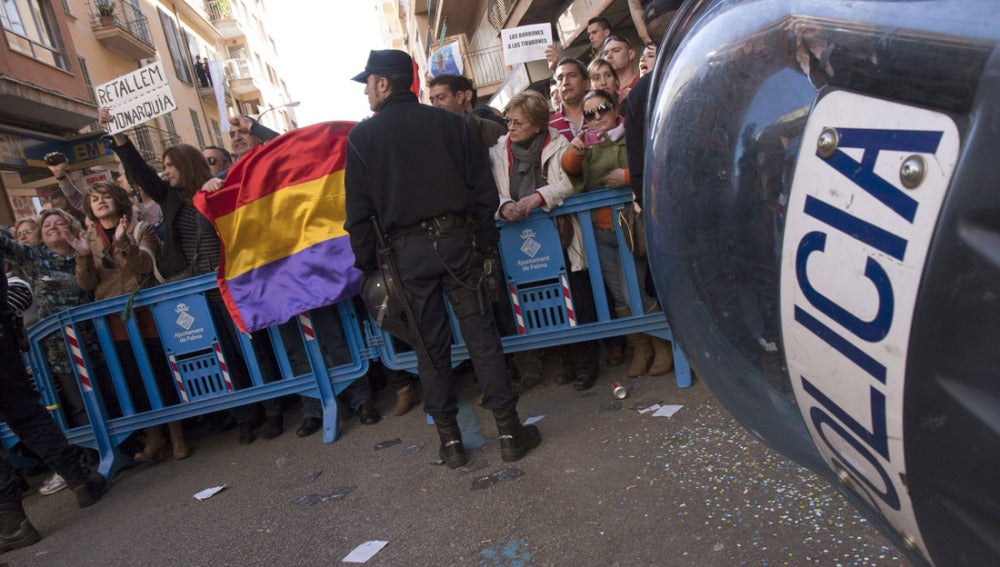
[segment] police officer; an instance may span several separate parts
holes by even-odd
[[[474,247],[495,248],[499,237],[492,217],[500,202],[486,154],[460,115],[421,104],[410,90],[414,77],[411,56],[399,50],[371,50],[365,70],[352,79],[366,84],[365,92],[375,115],[354,127],[349,136],[345,174],[347,222],[356,267],[370,275],[380,267],[374,218],[386,235],[419,332],[427,349],[418,348],[418,370],[423,386],[425,410],[434,418],[441,443],[440,456],[451,469],[467,463],[457,422],[457,381],[451,367],[452,338],[443,295],[449,298],[483,392],[483,406],[492,410],[498,427],[503,461],[516,461],[542,441],[537,426],[522,426],[516,411],[517,398],[512,389],[499,336],[489,306],[480,289],[481,274]]]
[[[7,302],[7,279],[4,273],[0,278],[0,360],[6,361],[0,367],[0,410],[9,427],[32,450],[41,456],[47,466],[62,476],[74,493],[81,508],[89,506],[98,500],[104,491],[107,483],[101,474],[84,470],[80,462],[79,448],[71,445],[41,404],[38,394],[31,385],[22,362],[18,342],[23,331]],[[34,544],[41,538],[24,513],[19,481],[6,459],[0,459],[0,553]]]

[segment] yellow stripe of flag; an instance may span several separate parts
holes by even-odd
[[[225,278],[230,280],[246,272],[291,255],[321,242],[347,234],[343,227],[346,213],[345,204],[344,171],[340,170],[314,180],[282,188],[265,197],[255,200],[240,207],[233,212],[217,219],[216,224],[220,237],[226,244]]]

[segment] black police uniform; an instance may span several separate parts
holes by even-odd
[[[431,361],[418,357],[418,368],[424,388],[425,410],[435,418],[453,419],[457,412],[457,388],[451,365],[452,334],[442,294],[448,294],[484,395],[483,407],[495,410],[513,409],[517,401],[508,376],[500,339],[488,302],[480,298],[478,288],[479,273],[474,259],[473,236],[480,246],[495,247],[499,236],[492,218],[500,201],[486,155],[460,115],[420,104],[411,92],[394,92],[384,101],[377,114],[354,127],[350,134],[345,173],[347,219],[344,226],[349,233],[358,268],[364,271],[378,270],[377,243],[370,217],[377,218],[384,233],[389,236],[399,275],[410,297],[411,306]]]
[[[0,411],[13,432],[52,469],[62,475],[72,487],[84,483],[85,476],[78,463],[80,449],[69,444],[65,436],[41,404],[39,396],[30,383],[23,364],[18,344],[21,329],[14,314],[9,308],[7,302],[7,278],[4,274],[0,279],[0,359],[6,362],[0,365]],[[20,510],[21,493],[19,480],[6,459],[0,459],[0,517],[9,509]]]

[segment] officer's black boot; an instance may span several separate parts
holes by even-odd
[[[40,540],[40,535],[27,518],[20,502],[0,504],[0,553],[29,546]]]
[[[461,432],[455,417],[451,416],[450,418],[434,418],[441,444],[440,443],[439,455],[441,459],[449,468],[454,469],[462,466],[469,462],[462,443]]]
[[[538,446],[541,441],[541,435],[539,429],[534,425],[523,426],[514,407],[507,409],[493,410],[498,429],[501,448],[501,456],[503,461],[516,461],[524,457],[528,451]]]
[[[75,495],[80,508],[88,507],[98,501],[107,489],[107,480],[98,472],[85,469],[77,462],[73,462],[71,466],[61,467],[56,471],[62,475],[68,486]]]

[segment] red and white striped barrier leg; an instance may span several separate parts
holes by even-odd
[[[577,324],[577,320],[569,287],[568,280],[565,274],[561,274],[560,277],[563,295],[570,327],[575,327]]]
[[[519,301],[515,284],[508,284],[509,291],[513,308],[514,310],[518,334],[521,335],[526,335],[526,330],[524,322],[522,310]]]
[[[70,346],[70,353],[74,364],[78,372],[81,385],[83,388],[84,392],[92,392],[92,387],[91,380],[87,372],[86,366],[83,359],[81,347],[78,338],[72,325],[68,325],[64,327],[64,331]]]
[[[234,389],[228,368],[219,343],[214,343],[213,346],[219,365],[220,370],[222,374],[227,391],[232,392]]]
[[[171,353],[168,357],[172,373],[180,395],[182,403],[188,403],[189,401],[179,369],[175,356]]]

